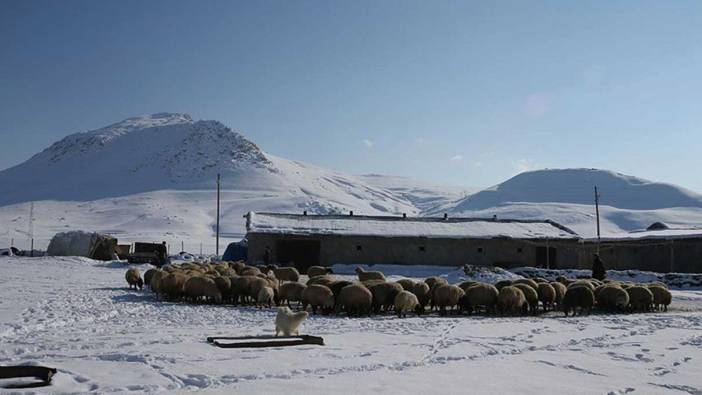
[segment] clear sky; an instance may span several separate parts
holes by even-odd
[[[520,171],[533,168],[597,167],[681,185],[702,192],[702,2],[698,1],[383,1],[1,1],[0,11],[0,170],[19,163],[67,134],[98,128],[131,116],[157,112],[187,112],[197,119],[216,119],[242,132],[268,153],[352,173],[378,173],[404,175],[437,182],[483,187],[498,183]]]

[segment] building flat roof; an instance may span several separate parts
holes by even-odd
[[[525,220],[478,218],[448,218],[385,216],[331,215],[312,215],[250,212],[246,215],[247,221],[247,229],[248,233],[273,234],[361,236],[388,237],[410,237],[470,239],[491,239],[500,238],[532,240],[559,239],[580,239],[578,234],[564,226],[549,220]]]
[[[652,230],[639,230],[628,232],[608,234],[601,237],[601,241],[605,242],[622,241],[651,240],[665,240],[688,239],[702,238],[702,228],[668,228],[670,229]],[[593,242],[597,241],[597,238],[587,238],[585,242]]]

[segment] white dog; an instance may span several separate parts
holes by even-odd
[[[306,311],[294,312],[288,307],[279,307],[275,323],[275,336],[295,336],[299,335],[298,326],[308,317],[308,313]]]

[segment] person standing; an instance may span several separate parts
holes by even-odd
[[[593,254],[592,277],[593,278],[601,281],[605,279],[606,275],[606,270],[604,264],[599,255],[599,254],[595,253],[597,254]]]

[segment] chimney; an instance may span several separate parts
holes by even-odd
[[[351,216],[355,215],[354,214],[352,209],[349,214]]]
[[[448,214],[446,213],[444,213],[443,218],[444,220],[448,220]]]
[[[307,216],[307,210],[304,210],[303,212],[303,216]]]

